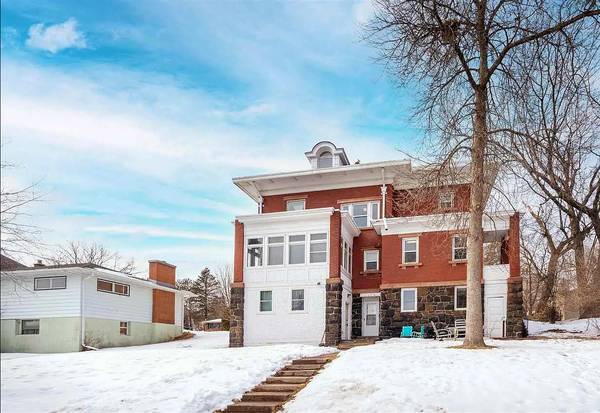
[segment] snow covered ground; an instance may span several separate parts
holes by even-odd
[[[152,345],[110,349],[81,353],[51,354],[1,354],[0,410],[4,413],[24,412],[70,412],[75,411],[92,412],[210,412],[218,408],[222,408],[292,360],[304,356],[311,356],[334,351],[330,348],[302,345],[280,345],[238,348],[228,348],[228,332],[197,333],[193,339]]]
[[[586,319],[562,321],[552,324],[547,322],[531,321],[525,320],[529,335],[536,336],[551,337],[556,338],[577,336],[586,337],[591,337],[600,336],[600,318],[589,318],[591,319]]]
[[[600,412],[600,340],[489,340],[488,344],[495,345],[496,349],[476,350],[450,349],[446,348],[460,343],[417,339],[389,339],[371,346],[359,347],[343,352],[318,375],[285,408],[285,412],[356,412],[360,411],[397,412],[558,412]]]

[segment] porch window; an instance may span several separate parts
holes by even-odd
[[[456,235],[452,237],[452,257],[453,261],[462,261],[467,259],[467,237],[463,235]]]
[[[39,334],[39,326],[40,320],[38,319],[32,319],[28,320],[21,320],[20,323],[20,334],[25,335],[35,335]]]
[[[284,236],[274,236],[272,237],[268,237],[267,260],[267,265],[283,265],[284,255]]]
[[[465,286],[461,286],[459,287],[455,287],[454,298],[455,311],[456,310],[466,310],[467,306],[467,287]]]
[[[378,271],[379,269],[379,250],[368,250],[364,251],[364,271]]]
[[[305,264],[306,247],[305,243],[306,235],[290,235],[288,238],[289,249],[288,262],[290,265],[295,264]]]
[[[272,291],[268,290],[270,291],[260,291],[260,307],[259,305],[260,312],[272,312]]]
[[[120,335],[129,335],[129,322],[124,321],[120,321]]]
[[[249,238],[247,242],[247,267],[258,267],[262,266],[263,258],[263,238]]]
[[[418,263],[418,238],[403,238],[403,264],[414,264]]]
[[[326,262],[327,258],[327,233],[319,233],[315,234],[310,234],[309,260],[310,263],[322,263]]]
[[[292,289],[291,306],[291,310],[294,311],[304,311],[305,307],[304,302],[304,290],[302,289],[294,289],[293,291]]]
[[[42,277],[34,278],[34,290],[45,290],[66,289],[66,276],[57,276],[55,277]]]
[[[286,203],[286,210],[289,211],[293,211],[304,210],[305,208],[305,200],[303,199],[300,199],[296,200],[288,200]]]
[[[442,210],[452,209],[454,206],[454,193],[452,192],[443,192],[439,194],[439,209]]]
[[[353,219],[356,225],[360,228],[362,228],[370,226],[373,220],[379,219],[380,213],[379,215],[380,205],[379,201],[369,201],[371,202],[358,203],[346,204],[342,204],[340,209],[344,212],[348,212]]]
[[[413,312],[417,311],[417,288],[407,288],[401,290],[401,312]]]

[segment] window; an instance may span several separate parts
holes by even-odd
[[[34,319],[36,320],[21,320],[20,325],[21,325],[20,334],[25,335],[35,335],[39,334],[39,324],[40,320],[38,319]]]
[[[344,240],[343,240],[340,246],[341,250],[342,260],[341,264],[342,268],[346,270],[347,272],[351,274],[352,272],[352,249],[349,243]]]
[[[120,324],[120,335],[129,335],[129,322],[121,321]]]
[[[117,294],[122,295],[129,296],[130,292],[130,286],[126,284],[123,284],[106,280],[97,279],[97,291]]]
[[[247,267],[258,267],[262,266],[263,258],[263,238],[249,238],[247,242]]]
[[[362,228],[370,226],[372,221],[379,219],[379,215],[380,205],[379,201],[372,201],[370,202],[359,203],[351,204],[342,204],[340,209],[344,212],[347,212],[353,217],[354,221],[359,228]]]
[[[66,289],[66,276],[59,276],[57,277],[46,277],[34,278],[34,290],[45,290]]]
[[[467,306],[467,287],[463,286],[459,287],[455,287],[454,301],[455,309],[456,310],[466,310]]]
[[[302,289],[294,289],[293,291],[292,289],[291,306],[291,310],[294,311],[304,311],[305,307],[304,306],[304,290]]]
[[[305,241],[306,235],[290,235],[288,238],[289,248],[288,263],[292,265],[295,264],[305,264]]]
[[[452,192],[443,192],[439,194],[439,209],[445,210],[446,209],[450,209],[454,207],[454,193]]]
[[[417,311],[417,290],[418,289],[414,288],[401,289],[401,312],[413,312]]]
[[[305,208],[305,202],[304,198],[299,200],[288,200],[286,203],[286,210],[289,211],[293,211],[304,210]]]
[[[260,312],[272,312],[272,291],[260,291]]]
[[[326,262],[327,258],[327,233],[320,233],[316,234],[310,234],[309,260],[310,263],[322,263]]]
[[[467,237],[463,235],[457,235],[452,237],[452,261],[461,261],[467,259]]]
[[[267,258],[267,265],[283,265],[284,255],[284,236],[274,236],[268,237]]]
[[[332,167],[333,165],[333,158],[332,153],[328,151],[323,151],[319,156],[317,162],[317,167],[320,168],[325,168]]]
[[[368,250],[364,251],[364,271],[378,271],[379,269],[379,250]]]
[[[403,264],[414,264],[418,263],[418,238],[403,238]]]

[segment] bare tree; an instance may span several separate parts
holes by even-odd
[[[493,1],[477,0],[472,2],[433,0],[376,0],[377,11],[370,25],[370,39],[379,50],[382,58],[405,85],[409,81],[419,81],[423,88],[420,102],[415,112],[426,121],[428,135],[436,144],[441,164],[446,164],[448,159],[462,158],[470,160],[470,189],[467,282],[467,330],[464,347],[484,347],[481,291],[483,230],[482,219],[486,203],[485,171],[490,163],[497,160],[495,135],[489,132],[497,126],[497,101],[509,101],[504,84],[513,78],[515,57],[524,45],[547,45],[551,34],[558,33],[569,38],[571,26],[578,24],[593,37],[599,26],[596,18],[600,13],[595,2],[564,1],[559,3],[550,1],[497,0]]]
[[[219,286],[218,288],[217,311],[222,319],[229,320],[230,318],[230,307],[231,289],[231,285],[233,278],[231,269],[229,265],[223,265],[218,268],[216,272],[216,278],[218,282]]]
[[[91,263],[128,274],[134,274],[136,270],[134,259],[125,260],[117,251],[112,251],[101,244],[95,243],[86,243],[74,241],[70,241],[66,245],[60,246],[53,252],[44,258],[50,263],[54,265],[77,264]]]

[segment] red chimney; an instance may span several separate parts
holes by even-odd
[[[149,278],[156,281],[164,284],[168,284],[174,286],[176,282],[176,266],[161,260],[149,260]]]

